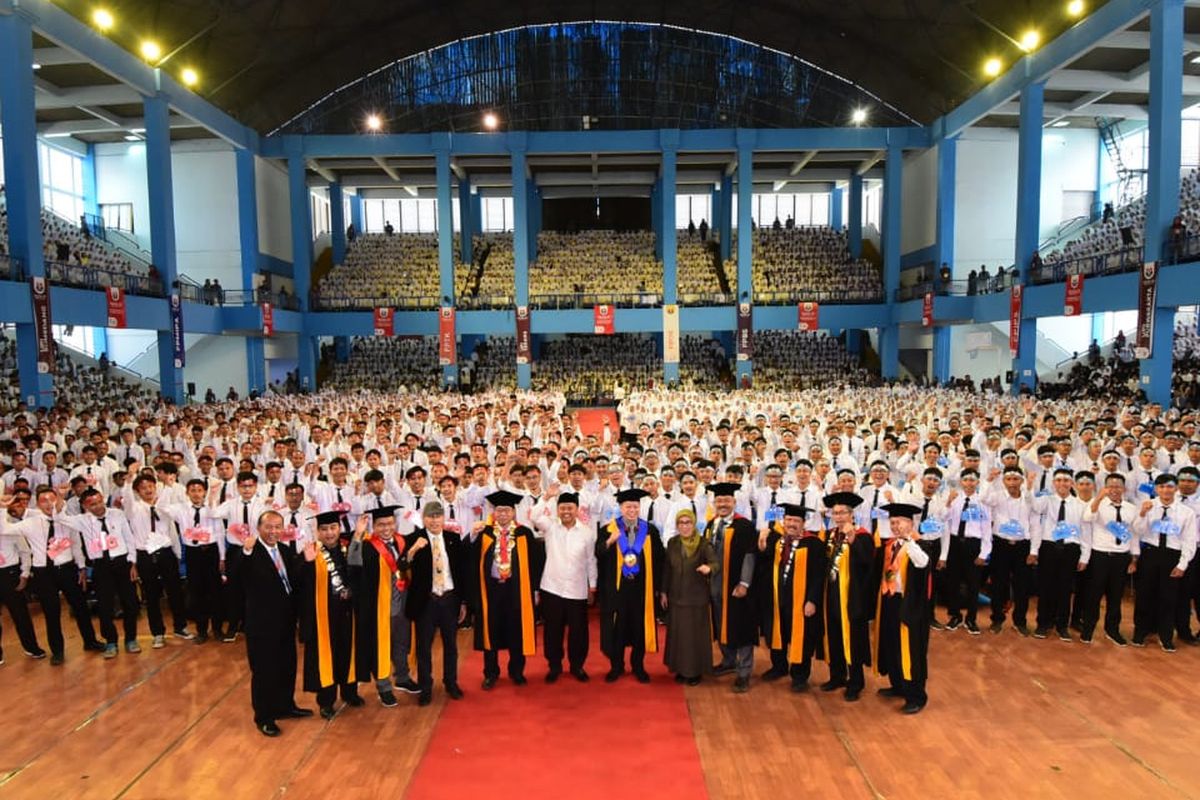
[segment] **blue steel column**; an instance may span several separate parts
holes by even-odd
[[[938,175],[934,267],[936,271],[944,263],[952,269],[955,258],[956,160],[957,136],[941,140],[937,145],[937,161]],[[940,383],[944,383],[950,378],[952,326],[939,325],[934,328],[932,353],[933,359],[933,377]]]
[[[933,328],[932,360],[933,364],[933,377],[939,385],[946,383],[950,377],[951,353],[951,342],[952,330],[951,326],[938,325]]]
[[[1017,204],[1014,259],[1021,283],[1027,286],[1030,261],[1037,250],[1040,219],[1040,202],[1042,163],[1044,83],[1034,83],[1021,92],[1018,144]],[[1014,379],[1011,386],[1012,392],[1017,393],[1023,385],[1032,390],[1036,388],[1037,380],[1036,353],[1036,319],[1022,319],[1018,354],[1013,363]]]
[[[146,143],[146,160],[151,242],[151,256],[165,287],[172,287],[178,279],[177,267],[168,103],[165,98],[156,95],[143,100]],[[166,330],[157,333],[157,346],[161,394],[179,404],[184,400],[183,371],[175,367],[172,331]]]
[[[350,197],[350,222],[354,227],[357,234],[360,235],[364,233],[363,204],[362,198],[357,192]]]
[[[659,191],[660,195],[660,233],[663,267],[664,304],[674,304],[678,302],[677,260],[676,179],[679,131],[661,131],[662,165]],[[664,363],[664,382],[679,381],[680,362]]]
[[[433,142],[436,166],[436,183],[438,226],[438,244],[441,298],[439,304],[455,306],[453,211],[452,200],[452,177],[450,165],[449,134],[433,134]],[[458,365],[443,366],[443,386],[456,386],[458,381]]]
[[[1151,8],[1151,28],[1148,182],[1144,236],[1144,261],[1149,262],[1161,261],[1170,226],[1179,211],[1183,54],[1184,0],[1161,0]],[[1174,308],[1156,308],[1152,357],[1140,361],[1141,386],[1151,401],[1167,406],[1170,402],[1173,359],[1173,340]],[[1160,293],[1159,303],[1171,302]]]
[[[526,173],[526,142],[523,135],[510,134],[512,189],[514,221],[513,228],[514,270],[514,294],[516,306],[529,306],[529,284],[528,280],[529,264],[529,196]],[[531,364],[516,364],[517,383],[519,388],[528,389],[531,384]]]
[[[886,303],[895,303],[900,273],[902,182],[903,152],[900,147],[888,145],[884,173],[882,222],[883,278]],[[899,324],[894,322],[880,330],[880,356],[882,377],[889,379],[897,378],[899,370]]]
[[[856,259],[861,257],[862,249],[863,209],[863,177],[856,172],[851,175],[849,183],[848,216],[848,246],[851,257]]]
[[[737,280],[737,302],[753,303],[752,268],[753,236],[751,228],[753,197],[753,163],[755,131],[739,128],[736,133],[738,150],[737,185],[738,209]],[[753,379],[753,360],[736,361],[737,386],[741,387],[746,378]]]
[[[460,250],[461,262],[468,265],[473,264],[473,236],[478,232],[472,204],[473,200],[469,178],[464,177],[458,178],[459,200],[460,238]]]
[[[85,213],[92,215],[99,216],[100,212],[98,198],[95,157],[95,147],[94,143],[88,143],[82,166],[82,188]]]
[[[335,181],[330,183],[328,187],[328,194],[330,206],[331,246],[332,264],[344,264],[346,251],[346,226],[344,203],[344,192],[340,182]]]
[[[720,208],[718,212],[715,200],[713,214],[716,219],[712,223],[713,229],[718,230],[720,237],[720,256],[723,262],[730,260],[732,255],[733,205],[733,183],[732,176],[727,175],[722,178],[720,190]]]
[[[310,307],[312,255],[312,232],[311,214],[306,172],[306,164],[300,139],[288,141],[288,170],[293,276],[296,297],[303,312],[307,312]],[[302,391],[316,391],[317,361],[317,339],[303,330],[298,334],[297,351],[298,372]]]
[[[527,208],[528,226],[528,247],[529,261],[534,262],[538,259],[538,239],[542,226],[542,201],[540,192],[533,180],[528,180],[528,203]]]
[[[240,262],[242,277],[242,289],[248,291],[253,290],[253,279],[258,270],[259,242],[255,156],[250,150],[235,148],[236,185],[238,206]],[[248,391],[264,392],[267,384],[264,339],[259,336],[246,336],[245,340],[247,361],[247,383]]]
[[[650,200],[651,220],[651,230],[654,235],[654,257],[661,261],[663,257],[663,234],[662,227],[663,223],[662,208],[662,177],[658,176],[651,188]]]
[[[843,226],[843,215],[842,211],[843,201],[843,190],[835,183],[831,189],[830,198],[830,224],[833,230],[838,231],[842,230]]]
[[[43,242],[40,215],[41,208],[33,76],[32,33],[28,21],[17,15],[0,15],[0,128],[2,135],[8,226],[8,249],[10,257],[23,267],[26,277],[44,277]],[[54,385],[52,375],[38,373],[37,343],[34,326],[31,322],[16,325],[18,374],[22,399],[32,407],[51,407],[54,402]]]

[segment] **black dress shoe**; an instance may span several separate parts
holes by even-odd
[[[734,673],[736,670],[736,666],[732,664],[717,663],[713,666],[712,671],[714,675],[719,676]]]
[[[418,699],[418,706],[422,707],[426,707],[430,705],[432,701],[432,692],[427,690],[420,693]]]
[[[546,684],[552,684],[556,682],[561,674],[561,670],[551,670],[546,674],[545,679]]]
[[[331,720],[335,717],[336,713],[335,709],[331,706],[321,706],[319,712],[321,717],[326,720]]]
[[[510,677],[515,686],[525,686],[528,682],[526,678],[522,675],[515,675]]]
[[[397,700],[394,694],[391,690],[387,690],[379,692],[380,704],[386,708],[392,708],[397,706],[398,704]]]
[[[681,684],[685,683],[686,679],[682,674],[677,674],[673,677],[675,682]]]
[[[588,674],[584,669],[581,668],[576,670],[571,670],[571,675],[576,678],[577,681],[584,683],[588,682],[590,678]]]
[[[686,678],[686,685],[691,686],[698,686],[701,682],[701,678],[698,676],[694,677]]]
[[[918,713],[924,708],[924,705],[913,702],[907,702],[901,709],[902,713],[910,715]]]
[[[763,681],[770,682],[781,679],[787,675],[786,670],[780,670],[775,668],[771,668],[763,673],[761,677]]]
[[[821,684],[819,688],[824,692],[830,692],[845,687],[846,683],[842,680],[831,679]]]
[[[282,715],[289,718],[304,718],[313,716],[314,712],[310,709],[294,706]]]
[[[282,734],[280,729],[273,721],[268,723],[265,723],[258,726],[260,733],[268,737],[277,737]]]
[[[635,670],[633,673],[635,678],[639,683],[646,684],[650,682],[650,677],[646,671],[642,670]]]
[[[885,687],[877,690],[877,694],[884,697],[895,698],[904,697],[903,693],[900,689],[893,687]]]
[[[794,681],[791,684],[791,691],[795,693],[801,693],[806,691],[810,688],[807,681],[802,682]]]
[[[54,653],[51,655],[50,664],[53,666],[59,666],[63,664],[65,660],[64,655],[60,653]]]
[[[464,694],[461,688],[456,684],[445,687],[446,692],[448,697],[453,700],[460,700],[463,698]]]
[[[485,677],[482,682],[482,690],[489,691],[495,686],[497,678],[493,677]]]
[[[861,689],[847,689],[844,695],[845,702],[855,702],[859,700],[861,695]]]
[[[348,697],[344,697],[343,699],[346,704],[352,707],[360,707],[364,706],[365,702],[359,695],[355,694]]]
[[[624,670],[612,669],[605,675],[605,682],[612,683],[616,681],[620,678]]]

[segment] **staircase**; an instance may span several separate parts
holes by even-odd
[[[313,262],[310,285],[314,287],[318,286],[325,276],[327,276],[334,266],[332,262],[332,249],[329,247],[321,250]]]
[[[1137,200],[1140,195],[1139,189],[1145,185],[1144,181],[1148,170],[1127,167],[1124,163],[1116,133],[1116,121],[1106,118],[1096,118],[1095,123],[1106,152],[1117,173],[1119,185],[1117,208],[1123,207]]]
[[[721,293],[727,296],[731,294],[731,289],[729,279],[725,269],[725,265],[721,258],[719,241],[711,240],[706,244],[711,257],[711,264],[717,279],[719,288]]]
[[[875,244],[871,240],[864,237],[862,244],[862,252],[861,257],[878,268],[882,270],[883,261],[882,256]]]

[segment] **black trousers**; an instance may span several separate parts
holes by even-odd
[[[551,671],[561,671],[563,658],[563,640],[565,632],[567,639],[567,656],[571,671],[583,668],[588,654],[589,640],[587,613],[587,601],[569,599],[541,590],[540,598],[543,620],[544,653]]]
[[[917,544],[929,558],[931,574],[933,578],[933,602],[928,604],[929,620],[932,624],[936,617],[936,609],[939,597],[945,603],[944,570],[937,570],[936,567],[940,557],[941,539],[920,539]]]
[[[220,558],[218,544],[186,547],[188,603],[191,609],[191,617],[195,621],[198,634],[207,635],[210,623],[216,628],[217,624],[219,603],[221,599]]]
[[[507,670],[510,678],[523,677],[526,659],[522,651],[522,642],[518,641],[508,648],[509,657]],[[499,650],[484,650],[484,677],[495,679],[500,676],[499,659]]]
[[[964,607],[966,611],[965,618],[969,621],[976,621],[980,580],[980,568],[974,563],[980,552],[981,543],[979,539],[956,535],[951,538],[946,569],[946,589],[947,607],[951,616],[961,616]]]
[[[1045,630],[1052,628],[1059,630],[1068,629],[1071,596],[1075,583],[1075,576],[1080,555],[1080,545],[1075,543],[1043,541],[1038,554],[1038,593],[1037,628]]]
[[[73,561],[59,566],[33,567],[33,585],[42,608],[48,643],[52,654],[63,656],[65,647],[61,621],[60,591],[66,600],[75,618],[82,642],[86,646],[98,644],[86,601],[78,582],[78,570]]]
[[[1194,606],[1200,612],[1200,559],[1193,557],[1186,570],[1181,582],[1176,608],[1176,627],[1178,635],[1184,637],[1195,634],[1191,626]]]
[[[151,635],[158,636],[166,633],[161,607],[161,600],[165,590],[176,631],[187,630],[186,608],[179,570],[179,562],[172,549],[167,546],[152,553],[140,549],[137,553],[138,575],[142,585]]]
[[[1026,625],[1032,575],[1032,570],[1026,562],[1030,545],[1029,540],[1010,541],[997,536],[993,538],[993,548],[990,559],[991,591],[991,619],[993,623],[1003,623],[1006,616],[1006,607],[1011,597],[1013,605],[1012,614],[1013,623],[1018,626]]]
[[[358,696],[358,692],[357,683],[346,683],[322,688],[316,692],[316,699],[319,707],[324,708],[332,707],[336,699],[340,688],[342,700],[347,701]]]
[[[247,653],[251,674],[251,697],[255,724],[260,725],[276,721],[295,705],[294,696],[297,668],[295,621],[290,624],[283,624],[278,630],[247,637]]]
[[[431,595],[428,603],[421,615],[415,619],[416,637],[417,683],[424,692],[432,688],[432,646],[435,632],[440,634],[443,652],[443,686],[450,687],[458,685],[457,672],[457,635],[458,615],[461,604],[456,591],[449,591],[441,596]]]
[[[107,644],[118,644],[118,636],[114,621],[115,600],[120,602],[124,635],[126,643],[137,639],[138,602],[129,571],[130,564],[125,556],[111,557],[106,553],[89,563],[92,568],[92,581],[97,600],[97,612],[100,622],[100,634]]]
[[[1093,633],[1099,619],[1100,599],[1105,599],[1104,631],[1111,633],[1119,632],[1122,614],[1121,601],[1128,578],[1127,570],[1131,561],[1131,555],[1127,553],[1106,552],[1093,550],[1090,557],[1081,610],[1082,633],[1089,635]]]
[[[221,620],[226,634],[236,633],[242,626],[245,607],[245,596],[241,573],[241,566],[244,556],[241,546],[227,541],[225,579],[222,589],[222,609]],[[219,628],[218,624],[214,622],[214,628]]]
[[[1182,578],[1171,578],[1170,573],[1177,566],[1181,551],[1143,542],[1135,576],[1134,637],[1139,638],[1151,633],[1157,633],[1162,644],[1173,642],[1177,604],[1182,582]]]
[[[40,649],[25,597],[23,592],[16,591],[20,578],[20,569],[19,564],[0,568],[0,600],[7,608],[13,619],[21,645],[28,652],[34,652]]]

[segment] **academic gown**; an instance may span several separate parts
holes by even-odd
[[[623,577],[623,557],[619,541],[606,548],[607,540],[617,528],[617,519],[598,527],[596,549],[598,575],[597,586],[597,602],[601,611],[601,651],[611,658],[627,647],[643,644],[647,653],[657,652],[657,628],[655,618],[656,595],[660,592],[665,565],[665,550],[655,525],[647,523],[647,532],[640,552],[636,553],[638,570],[632,578]]]
[[[491,575],[499,534],[493,525],[485,527],[471,544],[470,568],[472,573],[468,582],[472,589],[470,604],[477,621],[473,628],[475,650],[511,650],[519,648],[526,657],[536,654],[536,637],[533,595],[539,588],[544,558],[544,550],[541,543],[526,526],[514,525],[509,534],[516,539],[511,552],[511,576],[504,582]]]
[[[841,647],[845,663],[871,664],[870,621],[876,609],[877,585],[871,582],[876,546],[870,533],[859,528],[853,545],[838,547],[831,556],[831,576],[827,582],[825,644],[824,653],[827,661],[832,659],[831,648]],[[837,547],[837,533],[829,532],[831,547]],[[836,577],[832,573],[834,562],[837,567]]]
[[[927,678],[929,635],[929,617],[932,600],[932,577],[931,566],[937,562],[930,560],[924,568],[919,568],[910,560],[906,551],[902,548],[899,557],[899,568],[904,575],[902,596],[884,595],[881,587],[878,625],[881,630],[875,663],[878,674],[891,677],[894,684],[899,685],[903,680],[922,684]]]
[[[354,626],[355,608],[346,556],[337,545],[330,551],[318,545],[316,558],[310,562],[301,555],[298,570],[301,591],[300,636],[305,646],[303,664],[303,687],[305,692],[316,692],[321,689],[355,682],[354,655]],[[333,588],[331,563],[338,573],[347,596],[342,598]]]
[[[361,543],[362,566],[351,568],[352,587],[355,610],[355,650],[354,657],[358,682],[370,682],[392,675],[391,650],[391,612],[396,575],[376,548],[368,534]],[[399,573],[407,589],[408,571],[398,562]],[[400,543],[402,557],[405,552],[402,537],[395,540]]]
[[[756,594],[760,591],[754,580],[747,595],[741,598],[734,597],[733,592],[741,580],[743,558],[754,557],[757,552],[757,534],[751,521],[736,514],[724,533],[723,546],[717,554],[723,566],[715,580],[720,582],[718,594],[721,599],[720,609],[713,607],[713,618],[714,637],[720,644],[734,648],[755,645],[758,639],[758,621],[756,617]],[[706,534],[715,533],[716,521],[709,523]],[[709,538],[715,548],[715,542]]]
[[[811,534],[800,537],[791,556],[791,566],[787,569],[788,548],[786,537],[772,531],[768,536],[766,548],[760,553],[758,583],[762,600],[763,617],[761,621],[764,642],[769,649],[786,650],[790,664],[802,662],[804,651],[814,652],[822,636],[825,580],[829,569],[826,546],[819,536]],[[813,617],[804,617],[803,606],[811,601],[818,609]]]

